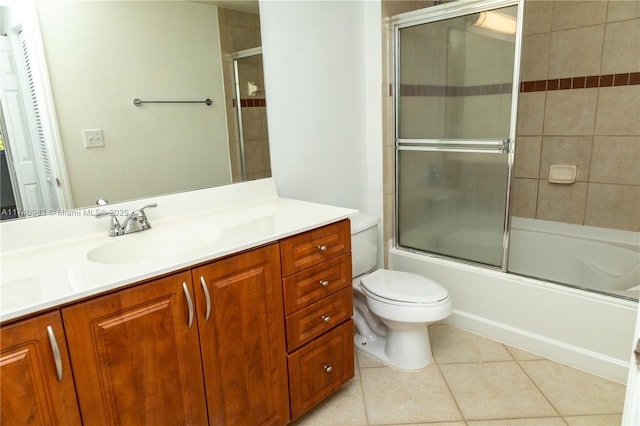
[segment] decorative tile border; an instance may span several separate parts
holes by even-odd
[[[636,85],[640,85],[640,72],[600,75],[587,76],[520,82],[520,93],[545,91],[564,90],[588,88],[609,87]],[[429,96],[442,97],[473,96],[511,93],[512,83],[469,86],[450,86],[401,84],[400,89],[400,96],[406,97],[413,96]]]
[[[264,98],[244,98],[246,99],[241,99],[240,102],[241,108],[258,107],[266,107],[266,99]],[[236,104],[236,99],[232,99],[232,104],[233,108],[236,108],[237,102]]]
[[[587,88],[610,87],[634,85],[640,84],[640,72],[634,72],[630,73],[626,73],[588,76],[556,79],[520,82],[520,92],[526,93],[531,92],[576,89]]]

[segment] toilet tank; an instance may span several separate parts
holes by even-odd
[[[371,271],[375,269],[377,264],[377,254],[378,246],[377,242],[378,236],[378,228],[379,217],[359,213],[351,217],[352,263],[352,276],[356,277]]]

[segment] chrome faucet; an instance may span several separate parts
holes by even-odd
[[[124,235],[149,229],[151,225],[144,211],[145,209],[150,208],[157,207],[157,203],[152,203],[134,211],[129,214],[121,225],[115,212],[111,211],[101,211],[96,213],[96,218],[100,218],[110,216],[110,226],[107,234],[112,237]]]

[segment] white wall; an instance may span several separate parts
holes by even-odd
[[[260,0],[260,9],[264,56],[265,83],[268,103],[268,120],[272,170],[281,196],[353,208],[372,214],[382,215],[382,195],[381,76],[381,26],[380,3],[359,0],[349,1],[280,1]]]
[[[38,1],[37,6],[50,78],[75,207],[93,205],[97,198],[106,198],[112,202],[229,183],[231,179],[217,13],[217,9],[212,5],[178,1],[138,2],[62,2]],[[164,104],[135,107],[132,102],[135,97],[148,100],[196,100],[213,99],[213,105]],[[84,148],[82,129],[103,129],[105,148]]]

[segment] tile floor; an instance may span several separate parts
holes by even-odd
[[[625,386],[560,364],[444,324],[433,324],[429,328],[435,363],[418,372],[404,372],[389,367],[357,351],[355,378],[294,423],[295,426],[402,425],[445,425],[449,426],[540,425],[620,425],[624,400]]]

